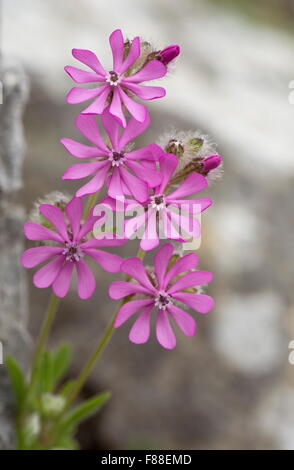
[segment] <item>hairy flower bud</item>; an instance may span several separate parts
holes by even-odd
[[[46,393],[42,395],[41,399],[41,403],[42,411],[45,416],[49,416],[53,417],[58,415],[63,411],[65,404],[65,398],[59,395],[55,395],[50,393]]]
[[[180,157],[183,155],[184,151],[184,146],[182,142],[174,138],[169,141],[165,148],[166,153],[171,153],[179,157]]]
[[[216,145],[212,142],[208,136],[203,134],[199,131],[179,132],[173,130],[159,138],[158,143],[165,151],[167,153],[176,155],[179,159],[177,168],[170,183],[172,187],[179,184],[191,173],[196,172],[209,177],[211,170],[214,174],[214,178],[216,175],[214,169],[220,168],[222,161],[221,157],[216,154]]]
[[[41,428],[41,422],[40,417],[38,413],[35,412],[31,414],[25,419],[23,429],[26,439],[26,441],[31,442],[37,437],[40,432]]]
[[[215,154],[204,158],[202,162],[202,172],[205,176],[206,175],[211,171],[215,169],[221,165],[222,161],[222,159],[220,155],[219,154]]]
[[[180,49],[179,45],[175,44],[168,46],[163,49],[157,54],[156,58],[162,62],[166,65],[176,58],[180,53]]]

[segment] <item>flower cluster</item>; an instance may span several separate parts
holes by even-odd
[[[70,165],[62,176],[63,180],[78,180],[88,178],[71,199],[57,193],[45,200],[24,227],[25,237],[36,242],[37,246],[27,249],[22,256],[22,265],[28,269],[43,264],[34,274],[33,281],[37,288],[51,287],[56,296],[63,297],[68,293],[73,271],[77,272],[77,290],[80,298],[87,299],[94,293],[96,285],[95,277],[87,263],[90,258],[111,274],[119,272],[126,274],[126,280],[112,282],[108,290],[111,299],[121,299],[121,304],[113,326],[118,327],[134,315],[138,314],[128,337],[135,343],[144,343],[149,339],[151,312],[156,309],[156,335],[160,344],[167,349],[173,349],[177,340],[169,322],[172,318],[185,336],[194,336],[197,322],[186,310],[190,308],[200,313],[207,313],[213,306],[213,298],[202,293],[199,287],[211,281],[212,273],[196,270],[198,259],[194,252],[179,257],[177,248],[171,243],[164,243],[154,256],[154,266],[148,268],[139,257],[124,259],[104,249],[125,244],[138,230],[142,230],[140,246],[142,252],[152,250],[160,245],[159,229],[163,229],[164,237],[180,245],[194,237],[200,237],[199,214],[212,204],[211,198],[204,196],[195,198],[195,194],[207,188],[209,175],[221,166],[221,158],[207,138],[198,133],[174,133],[144,147],[136,148],[133,141],[150,127],[150,119],[146,106],[137,100],[151,100],[164,97],[166,93],[163,87],[146,85],[145,83],[165,76],[171,63],[180,53],[180,47],[174,44],[158,50],[138,37],[125,40],[120,29],[110,35],[109,41],[113,58],[111,70],[104,68],[95,54],[89,50],[73,49],[72,56],[86,66],[88,70],[66,65],[65,70],[77,84],[95,84],[90,88],[74,86],[67,95],[67,103],[91,102],[76,118],[75,125],[89,145],[64,137],[61,142],[67,151],[81,162]],[[123,222],[123,234],[119,237],[116,225],[97,233],[95,227],[102,217],[95,207],[99,192],[104,186],[108,195],[99,201],[117,212],[117,199],[123,200],[122,207],[131,205],[136,215]],[[87,209],[83,209],[83,199],[89,195]]]

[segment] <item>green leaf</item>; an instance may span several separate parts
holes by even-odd
[[[54,384],[58,383],[58,382],[64,375],[67,371],[69,367],[71,360],[71,348],[68,344],[63,344],[58,347],[53,356],[53,376]]]
[[[72,410],[68,412],[61,424],[61,428],[73,428],[82,421],[88,418],[99,411],[103,405],[107,402],[111,395],[111,392],[105,392],[97,395],[87,400],[76,407]]]
[[[22,405],[26,394],[27,386],[26,388],[25,378],[21,369],[19,365],[15,359],[11,356],[6,356],[6,364],[11,383],[14,394],[19,409]]]

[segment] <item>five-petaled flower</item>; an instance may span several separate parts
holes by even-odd
[[[119,256],[99,249],[106,246],[114,246],[123,244],[126,240],[115,238],[86,238],[93,229],[93,225],[98,218],[91,212],[85,222],[81,224],[82,214],[82,199],[74,198],[66,205],[65,214],[58,207],[48,204],[42,204],[39,208],[40,212],[49,222],[53,229],[44,226],[31,221],[24,223],[24,233],[29,240],[42,241],[49,241],[50,244],[27,249],[22,255],[21,260],[23,267],[32,268],[47,260],[52,259],[36,272],[33,279],[35,286],[39,288],[46,288],[51,286],[56,296],[64,297],[68,291],[74,267],[77,272],[79,297],[83,299],[89,298],[94,292],[96,284],[94,275],[85,262],[84,257],[88,256],[93,259],[106,270],[113,273],[119,271],[122,260]]]
[[[97,192],[106,181],[109,195],[114,198],[125,194],[134,196],[138,201],[143,202],[148,199],[148,186],[154,187],[160,183],[162,177],[156,168],[156,161],[165,153],[157,144],[151,144],[137,150],[127,151],[126,147],[129,142],[145,131],[150,122],[149,114],[141,124],[133,118],[129,120],[126,128],[120,133],[118,124],[106,108],[102,116],[102,123],[109,137],[110,143],[106,144],[101,137],[95,118],[96,117],[79,115],[76,120],[77,127],[86,138],[93,143],[95,147],[84,145],[67,138],[61,139],[62,143],[71,154],[78,158],[92,159],[92,162],[72,165],[64,172],[63,179],[80,179],[94,174],[91,180],[76,192],[77,197],[83,196]]]
[[[190,239],[199,237],[201,232],[200,222],[196,216],[206,209],[213,203],[210,197],[184,199],[206,188],[208,184],[205,177],[197,173],[192,173],[174,190],[168,187],[172,177],[177,167],[178,159],[174,154],[164,154],[160,160],[160,173],[162,179],[160,185],[150,189],[148,198],[143,205],[138,203],[140,202],[130,199],[126,199],[123,204],[116,204],[114,199],[107,197],[103,200],[103,204],[107,205],[114,210],[136,213],[136,216],[131,218],[125,222],[125,236],[129,238],[140,235],[141,240],[140,245],[141,249],[148,251],[157,247],[160,242],[160,238],[164,238],[181,242],[184,242]]]
[[[100,86],[89,89],[74,87],[70,90],[67,96],[68,103],[79,103],[94,98],[93,103],[81,112],[84,114],[91,114],[98,115],[102,114],[108,102],[110,103],[110,112],[119,122],[124,127],[126,127],[126,120],[122,107],[122,103],[132,116],[141,123],[145,121],[147,110],[145,106],[134,101],[131,96],[135,96],[145,100],[150,100],[165,96],[165,92],[164,88],[156,86],[144,86],[139,83],[163,77],[168,70],[162,61],[155,59],[147,62],[137,73],[130,75],[127,73],[129,68],[133,65],[140,56],[140,37],[135,37],[130,46],[128,55],[124,59],[124,40],[121,30],[117,29],[111,34],[109,40],[113,56],[113,63],[112,70],[106,71],[103,67],[95,54],[89,50],[75,49],[72,50],[73,57],[86,65],[92,70],[91,72],[83,70],[70,66],[66,66],[65,70],[76,83],[83,83],[98,82]]]
[[[186,291],[191,288],[205,284],[211,281],[213,273],[202,271],[189,271],[197,266],[198,260],[196,254],[191,253],[180,258],[168,269],[168,265],[173,253],[173,245],[167,242],[157,252],[154,258],[154,277],[149,277],[140,258],[130,258],[124,261],[121,266],[121,271],[127,274],[137,282],[116,281],[109,286],[109,294],[112,299],[121,299],[127,296],[139,295],[139,298],[128,301],[121,307],[116,317],[114,325],[116,329],[136,313],[140,313],[132,326],[129,336],[129,340],[137,344],[145,343],[150,335],[150,323],[152,310],[156,307],[156,335],[159,342],[164,348],[173,349],[176,344],[176,338],[168,319],[172,318],[186,336],[194,336],[196,329],[196,323],[193,317],[180,307],[177,303],[182,303],[200,313],[208,313],[214,305],[213,299],[207,295]]]

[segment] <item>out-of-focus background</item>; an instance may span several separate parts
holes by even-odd
[[[188,339],[179,334],[177,348],[172,352],[163,350],[152,337],[146,345],[136,346],[128,342],[128,324],[118,330],[84,390],[85,397],[104,389],[113,390],[113,397],[102,413],[81,427],[79,437],[82,447],[88,449],[166,449],[294,449],[294,368],[288,360],[290,339],[294,339],[294,214],[293,194],[294,176],[294,100],[291,96],[290,82],[294,79],[294,0],[214,0],[140,0],[106,1],[92,0],[36,1],[3,0],[2,5],[2,54],[6,61],[22,62],[29,77],[31,91],[24,117],[24,125],[27,148],[24,166],[24,186],[17,196],[29,212],[34,201],[52,190],[74,192],[75,184],[61,181],[60,176],[73,160],[58,142],[61,137],[79,137],[72,122],[82,107],[65,104],[65,94],[73,84],[63,70],[65,64],[76,65],[70,54],[73,47],[94,50],[106,66],[112,66],[107,37],[118,26],[130,37],[140,35],[160,48],[171,43],[181,44],[182,52],[174,69],[165,80],[166,98],[149,103],[152,120],[150,128],[140,140],[140,144],[150,143],[172,126],[178,129],[201,129],[215,140],[224,159],[224,176],[210,188],[215,205],[203,216],[203,238],[199,254],[202,268],[215,272],[215,279],[208,292],[216,298],[216,308],[208,315],[198,317],[198,332],[195,338]],[[109,281],[120,277],[108,274],[97,268],[98,288],[93,298],[86,302],[78,299],[75,290],[62,302],[52,340],[52,345],[64,340],[74,342],[74,360],[70,375],[75,375],[99,338],[115,307],[106,294]],[[50,292],[33,288],[28,272],[30,291],[30,318],[32,337],[36,334]],[[134,242],[116,251],[126,257],[134,254]]]

